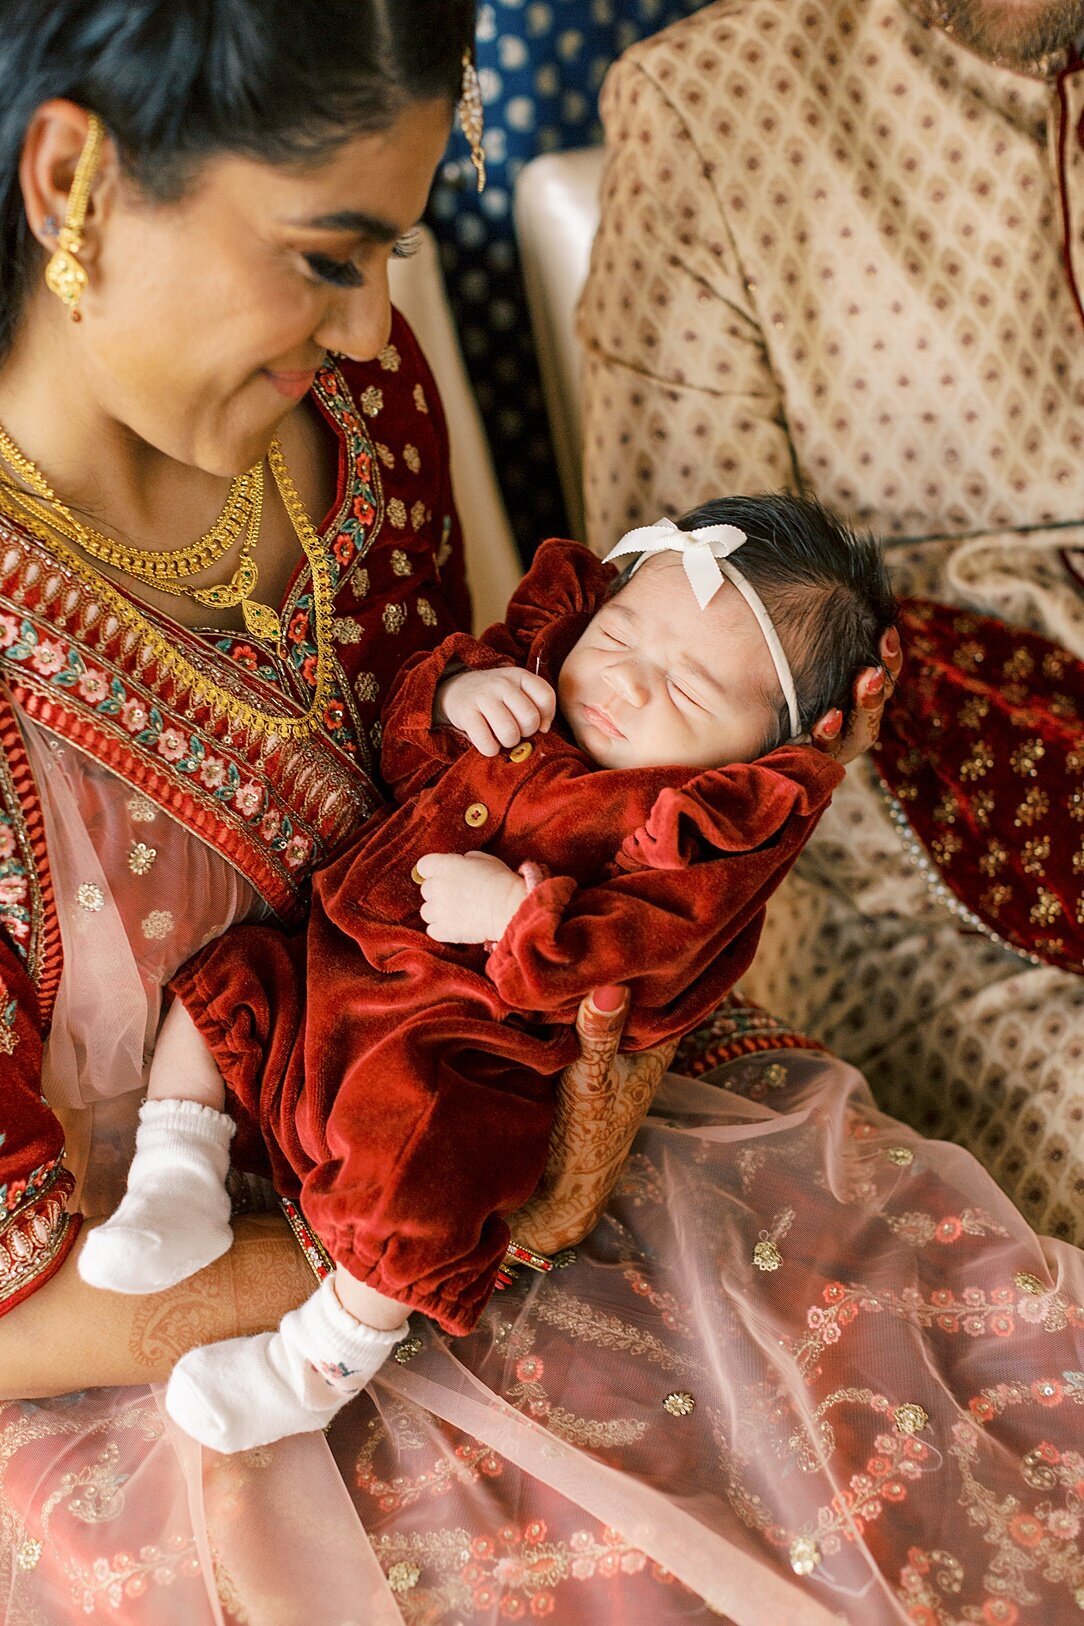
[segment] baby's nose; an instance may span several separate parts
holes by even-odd
[[[630,658],[614,664],[610,671],[610,678],[617,692],[630,704],[636,707],[642,707],[649,697],[650,688],[647,676],[639,662]]]

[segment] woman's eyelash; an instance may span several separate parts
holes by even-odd
[[[352,260],[340,261],[327,256],[307,253],[304,257],[309,267],[316,277],[335,286],[353,288],[361,286],[363,281],[362,273]]]
[[[421,235],[418,229],[414,228],[402,235],[396,242],[392,250],[392,257],[399,259],[407,259],[417,253],[421,245]]]
[[[337,260],[332,257],[311,253],[304,256],[313,273],[321,280],[338,287],[355,288],[360,287],[364,281],[363,273],[353,260]],[[392,257],[405,260],[417,252],[421,242],[420,233],[415,229],[406,233],[396,241],[392,249]]]

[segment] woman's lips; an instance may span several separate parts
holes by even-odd
[[[624,734],[604,711],[586,704],[582,709],[583,719],[611,739],[625,739]]]
[[[265,368],[265,375],[277,391],[282,395],[293,400],[299,400],[309,392],[315,380],[315,371],[277,371]]]

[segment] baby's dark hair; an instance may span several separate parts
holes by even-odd
[[[675,522],[686,532],[710,525],[729,524],[745,532],[747,539],[732,560],[762,598],[790,661],[803,734],[829,709],[841,708],[846,726],[853,708],[853,682],[863,668],[881,666],[880,639],[896,618],[896,604],[880,547],[872,535],[855,533],[821,502],[784,493],[714,499],[692,510]],[[791,730],[786,704],[782,701],[776,735],[764,746],[767,751],[789,739]]]

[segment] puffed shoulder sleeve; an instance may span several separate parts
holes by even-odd
[[[59,1122],[42,1098],[43,1035],[36,992],[25,966],[6,938],[0,933],[0,1207],[0,1314],[6,1313],[48,1280],[61,1265],[75,1240],[81,1217],[66,1210],[75,1183],[63,1164],[63,1133]]]
[[[587,548],[577,542],[554,538],[543,542],[536,552],[530,568],[510,600],[505,621],[488,629],[483,637],[491,647],[505,650],[519,663],[526,663],[539,641],[549,629],[573,619],[591,617],[603,602],[617,573],[613,567],[605,565]]]
[[[486,969],[503,999],[514,1008],[571,1020],[582,995],[604,982],[629,985],[633,1003],[623,1045],[637,1050],[686,1033],[709,1013],[749,966],[759,937],[765,906],[808,839],[843,773],[835,762],[808,747],[786,747],[759,762],[712,771],[659,795],[646,822],[623,841],[610,875],[594,885],[579,887],[568,877],[550,876],[526,897],[488,961]]]

